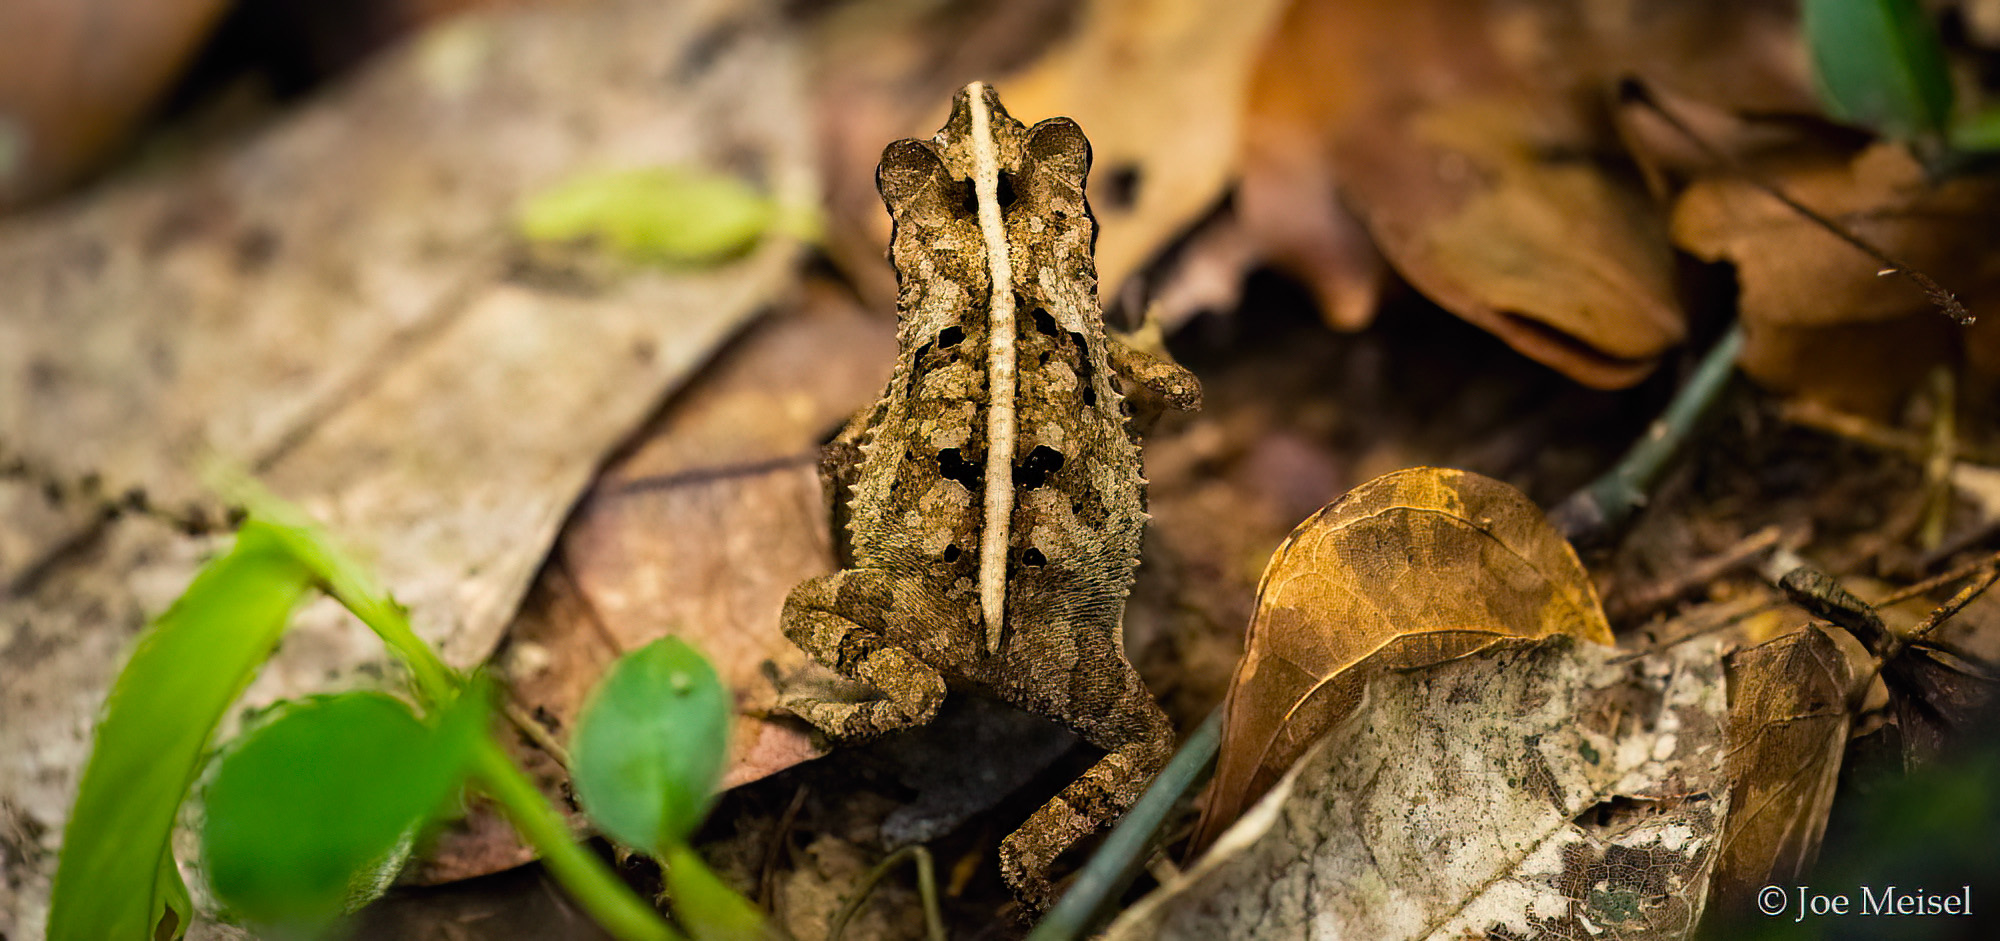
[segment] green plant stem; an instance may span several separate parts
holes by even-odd
[[[480,787],[495,800],[514,828],[538,851],[547,869],[595,922],[621,941],[683,941],[681,937],[601,861],[572,839],[565,819],[490,738],[481,743],[473,763],[473,774]]]
[[[269,492],[262,484],[235,468],[217,462],[204,471],[210,483],[226,500],[243,506],[250,516],[268,524],[288,550],[312,572],[323,589],[366,624],[411,672],[415,693],[427,711],[434,711],[456,697],[462,681],[412,629],[405,609],[360,565],[350,558],[298,507]]]
[[[1085,935],[1105,905],[1125,890],[1147,858],[1150,844],[1172,808],[1212,763],[1217,753],[1223,711],[1219,706],[1193,733],[1085,865],[1070,889],[1029,934],[1027,941],[1072,941]]]
[[[1572,544],[1602,541],[1619,531],[1648,499],[1648,494],[1701,418],[1710,410],[1731,377],[1743,346],[1743,330],[1739,321],[1716,343],[1662,413],[1612,470],[1569,497],[1550,514],[1552,523]]]
[[[946,941],[938,904],[934,872],[934,861],[927,848],[918,843],[897,850],[881,861],[866,874],[856,888],[855,893],[840,910],[828,930],[825,941],[841,941],[846,927],[876,886],[888,873],[907,859],[914,859],[917,871],[920,897],[925,915],[927,936],[932,941]]]

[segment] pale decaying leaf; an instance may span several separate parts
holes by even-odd
[[[1228,692],[1218,766],[1195,845],[1204,845],[1279,778],[1321,733],[1353,712],[1372,670],[1408,668],[1448,660],[1512,636],[1567,635],[1603,644],[1613,642],[1594,588],[1570,546],[1550,527],[1540,509],[1513,487],[1480,475],[1448,469],[1415,468],[1386,475],[1360,486],[1300,525],[1272,557],[1263,577],[1242,660]],[[1367,659],[1371,670],[1354,670]]]
[[[1365,707],[1334,729],[1196,865],[1127,911],[1106,934],[1112,940],[1246,937],[1391,939],[1522,938],[1683,938],[1699,921],[1728,795],[1723,769],[1725,708],[1723,668],[1715,645],[1697,642],[1641,657],[1560,636],[1538,640],[1509,639],[1428,667],[1373,672]]]
[[[586,167],[692,163],[738,169],[782,201],[813,202],[812,160],[793,54],[778,34],[723,6],[634,3],[461,20],[405,48],[254,137],[140,178],[112,181],[74,203],[0,224],[0,423],[7,453],[62,479],[97,478],[109,496],[140,488],[155,507],[211,506],[196,478],[200,456],[212,450],[252,471],[321,520],[410,607],[417,630],[455,666],[471,667],[489,655],[573,502],[604,457],[742,320],[796,282],[797,241],[771,237],[738,262],[690,274],[645,273],[599,284],[543,283],[514,269],[507,214],[518,197]],[[42,888],[95,712],[131,633],[187,582],[198,547],[158,525],[127,519],[93,528],[88,514],[38,518],[47,529],[8,541],[7,579],[54,560],[6,606],[2,643],[33,637],[0,665],[0,793],[11,834],[34,835],[6,855],[32,861],[6,881],[31,887],[0,916],[0,934],[38,936]],[[256,703],[383,675],[387,654],[377,640],[329,602],[309,606],[249,696]],[[179,567],[142,583],[121,570],[85,585],[63,569],[129,565],[133,554],[150,566],[171,558]],[[146,547],[107,552],[143,536]]]
[[[1847,657],[1821,629],[1810,625],[1759,645],[1731,654],[1727,660],[1730,705],[1726,767],[1731,783],[1729,812],[1714,873],[1713,906],[1718,913],[1739,914],[1755,911],[1757,891],[1770,884],[1795,885],[1805,878],[1816,857],[1825,830],[1848,738],[1850,715],[1847,699],[1852,682]]]

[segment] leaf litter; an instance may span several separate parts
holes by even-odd
[[[1933,438],[1907,394],[1940,361],[1966,369],[1965,411],[1977,412],[1989,377],[1984,324],[1958,339],[1903,289],[1820,250],[1782,254],[1811,234],[1708,251],[1679,228],[1692,200],[1726,192],[1732,220],[1766,209],[1710,160],[1613,98],[1614,85],[1632,76],[1779,186],[1804,186],[1814,206],[1911,255],[1925,255],[1927,211],[1945,228],[1990,213],[1991,195],[1918,176],[1817,119],[1791,14],[1777,5],[1643,4],[1589,19],[1556,2],[1480,10],[1491,29],[1455,32],[1414,3],[1393,11],[1293,3],[1261,48],[1254,17],[1201,28],[1213,5],[1156,3],[1072,11],[1043,3],[934,13],[869,4],[801,13],[818,117],[793,123],[825,150],[832,258],[871,311],[891,298],[871,169],[882,142],[924,128],[944,90],[976,76],[1048,95],[1050,114],[1100,100],[1108,135],[1092,189],[1113,255],[1103,294],[1131,299],[1178,284],[1176,351],[1211,382],[1210,412],[1165,426],[1147,446],[1155,520],[1127,624],[1134,658],[1184,728],[1222,697],[1264,561],[1292,523],[1375,474],[1419,464],[1459,465],[1508,480],[1548,506],[1588,479],[1664,400],[1682,334],[1707,335],[1715,306],[1740,298],[1759,382],[1827,400],[1920,443]],[[907,770],[964,758],[945,740],[791,765],[814,752],[797,728],[765,713],[764,658],[780,670],[795,657],[756,614],[773,584],[823,564],[830,535],[816,516],[811,445],[865,398],[888,347],[831,329],[808,360],[736,356],[769,336],[711,351],[724,326],[691,355],[721,404],[676,398],[659,415],[708,413],[709,426],[661,420],[609,462],[546,565],[537,539],[495,539],[520,564],[481,567],[515,589],[484,594],[496,632],[541,565],[501,657],[531,721],[560,732],[574,699],[615,652],[669,632],[722,645],[718,665],[742,707],[733,766],[746,784],[726,794],[700,845],[738,885],[764,885],[798,937],[813,938],[873,860],[910,833],[929,834],[955,927],[1009,937],[985,815],[888,823],[928,786]],[[1641,692],[1694,682],[1711,727],[1720,687],[1686,677],[1729,676],[1729,755],[1775,753],[1800,771],[1770,779],[1729,766],[1676,793],[1639,780],[1564,818],[1547,799],[1549,832],[1604,852],[1587,891],[1523,877],[1496,882],[1524,906],[1459,912],[1534,925],[1681,932],[1703,908],[1697,885],[1799,867],[1821,831],[1842,735],[1826,708],[1837,662],[1772,588],[1731,568],[1623,620],[1630,674],[1611,714],[1638,715],[1658,705]],[[1589,567],[1609,601],[1780,523],[1789,543],[1856,584],[1865,573],[1902,581],[1945,564],[1898,549],[1918,477],[1904,455],[1788,424],[1775,398],[1742,391],[1655,495],[1624,545]],[[1505,641],[1375,674],[1363,707],[1333,725],[1344,742],[1379,734],[1449,677],[1466,689],[1480,662],[1537,663],[1538,682],[1576,697],[1610,696],[1596,645]],[[1956,716],[1910,754],[1948,754],[1965,731],[1994,634],[1978,600],[1897,664],[1902,708]],[[0,479],[0,510],[29,526],[0,533],[0,569],[92,530],[130,482],[59,461],[42,482],[81,496],[47,508],[19,471]],[[480,248],[511,290],[669,306],[592,261]],[[101,548],[116,572],[167,570],[136,590],[165,598],[201,545],[138,516],[111,524]],[[853,930],[881,938],[919,935],[913,897],[891,877]],[[1589,386],[1638,386],[1620,395],[1585,391],[1442,319],[1407,286]],[[1951,236],[1933,274],[1976,300],[1989,258]],[[1791,296],[1811,317],[1758,319],[1764,274],[1806,269]],[[464,52],[486,41],[474,30],[449,32],[452,55],[425,53],[425,74],[463,95]],[[28,647],[104,616],[50,609],[5,630]],[[1201,83],[1202,147],[1176,146],[1187,129],[1166,99],[1176,77]],[[1700,837],[1651,870],[1617,855],[1684,824]],[[776,370],[817,391],[780,400],[727,376],[730,370]],[[525,858],[492,843],[436,871],[470,875]],[[10,847],[49,801],[4,791]],[[171,477],[146,473],[151,510],[193,518]],[[1868,692],[1845,734],[1877,736],[1898,726]],[[388,292],[394,277],[369,275],[359,290],[422,308],[447,288]],[[1741,645],[1726,673],[1705,660],[1682,675],[1659,665]],[[1962,457],[1992,446],[1988,423],[1968,420],[1956,445]],[[1095,67],[1107,51],[1133,55],[1150,82]],[[1981,531],[1963,504],[1948,512],[1945,544]],[[57,453],[10,434],[0,464]],[[1312,314],[1361,334],[1329,339],[1290,312]],[[1873,667],[1859,647],[1834,638],[1853,676]],[[991,818],[1043,797],[1033,776]],[[641,107],[600,124],[645,136]],[[1279,266],[1311,299],[1246,270]],[[260,238],[235,238],[238,261],[269,257]],[[227,269],[213,252],[179,264],[199,275]],[[49,568],[46,585],[78,585],[74,561]],[[72,641],[111,660],[117,636]],[[544,786],[560,791],[562,769],[540,756]],[[1579,904],[1545,916],[1532,902],[1575,897]],[[1327,786],[1295,770],[1280,791]],[[1413,28],[1375,29],[1348,16],[1375,16]],[[144,607],[118,587],[107,610]],[[633,398],[651,408],[677,379]],[[814,386],[819,369],[861,376]],[[1674,248],[1719,260],[1696,270]],[[206,233],[201,217],[157,217]],[[1769,734],[1780,715],[1803,739]],[[1354,54],[1313,60],[1313,43]],[[1611,736],[1588,722],[1560,734]],[[1546,238],[1581,224],[1591,239]],[[1141,34],[1118,22],[1179,25]],[[1725,220],[1701,237],[1740,237]],[[1546,269],[1556,290],[1518,273]],[[468,635],[465,659],[491,648]],[[1202,65],[1176,76],[1176,55]],[[422,400],[419,384],[391,412]]]

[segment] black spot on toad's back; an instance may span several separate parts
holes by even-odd
[[[940,474],[947,479],[958,481],[969,490],[977,490],[980,482],[980,468],[973,462],[965,459],[958,448],[948,448],[940,451],[938,455]]]
[[[1051,476],[1060,470],[1064,462],[1064,454],[1045,445],[1038,445],[1014,468],[1014,485],[1031,490],[1043,486]]]
[[[1059,338],[1061,334],[1053,318],[1047,310],[1041,307],[1035,307],[1032,311],[1031,315],[1037,331],[1051,338]]]

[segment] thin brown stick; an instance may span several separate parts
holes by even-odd
[[[878,883],[892,870],[906,860],[914,860],[918,878],[918,888],[926,925],[927,941],[945,941],[935,884],[934,864],[928,849],[920,844],[912,844],[893,852],[864,875],[854,894],[836,915],[827,932],[826,941],[840,941],[847,925],[858,912]]]
[[[568,752],[538,720],[512,700],[503,703],[502,709],[504,716],[537,747],[550,756],[566,773],[571,766]]]
[[[1941,364],[1933,369],[1931,375],[1934,414],[1924,466],[1924,482],[1926,499],[1918,534],[1919,544],[1925,551],[1934,551],[1942,544],[1951,506],[1953,490],[1952,475],[1957,449],[1955,375]]]
[[[1946,602],[1935,609],[1908,632],[1890,641],[1882,655],[1872,669],[1855,683],[1850,692],[1850,706],[1857,706],[1875,680],[1882,673],[1883,669],[1911,645],[1919,641],[1969,604],[2000,579],[2000,567],[1991,567],[1984,572],[1982,577],[1968,584]]]
[[[1996,553],[1956,567],[1948,571],[1897,590],[1871,603],[1879,608],[1890,606],[1927,593],[1940,587],[1978,573],[1986,569],[2000,567],[2000,553]]]
[[[1784,535],[1781,527],[1775,525],[1764,528],[1744,538],[1721,553],[1701,560],[1672,577],[1630,593],[1619,599],[1613,610],[1613,620],[1626,621],[1647,615],[1696,588],[1705,585],[1742,566],[1778,544]]]
[[[1935,609],[1902,637],[1901,641],[1892,647],[1891,656],[1915,641],[1922,639],[1944,622],[1968,605],[2000,579],[2000,567],[1985,572],[1981,578],[1969,583],[1949,600]]]
[[[781,815],[771,838],[768,842],[760,870],[758,898],[759,907],[775,916],[774,900],[775,896],[775,872],[780,854],[788,841],[808,792],[805,784],[800,784],[796,789],[787,807]]]
[[[1940,286],[1932,279],[1855,234],[1844,226],[1801,203],[1748,169],[1734,156],[1724,153],[1697,134],[1674,114],[1640,81],[1627,81],[1621,88],[1621,95],[1645,105],[1711,160],[1727,168],[1749,184],[1870,257],[1881,266],[1880,274],[1899,273],[1911,279],[1940,311],[1963,326],[1971,325],[1976,319],[1953,294]]]

